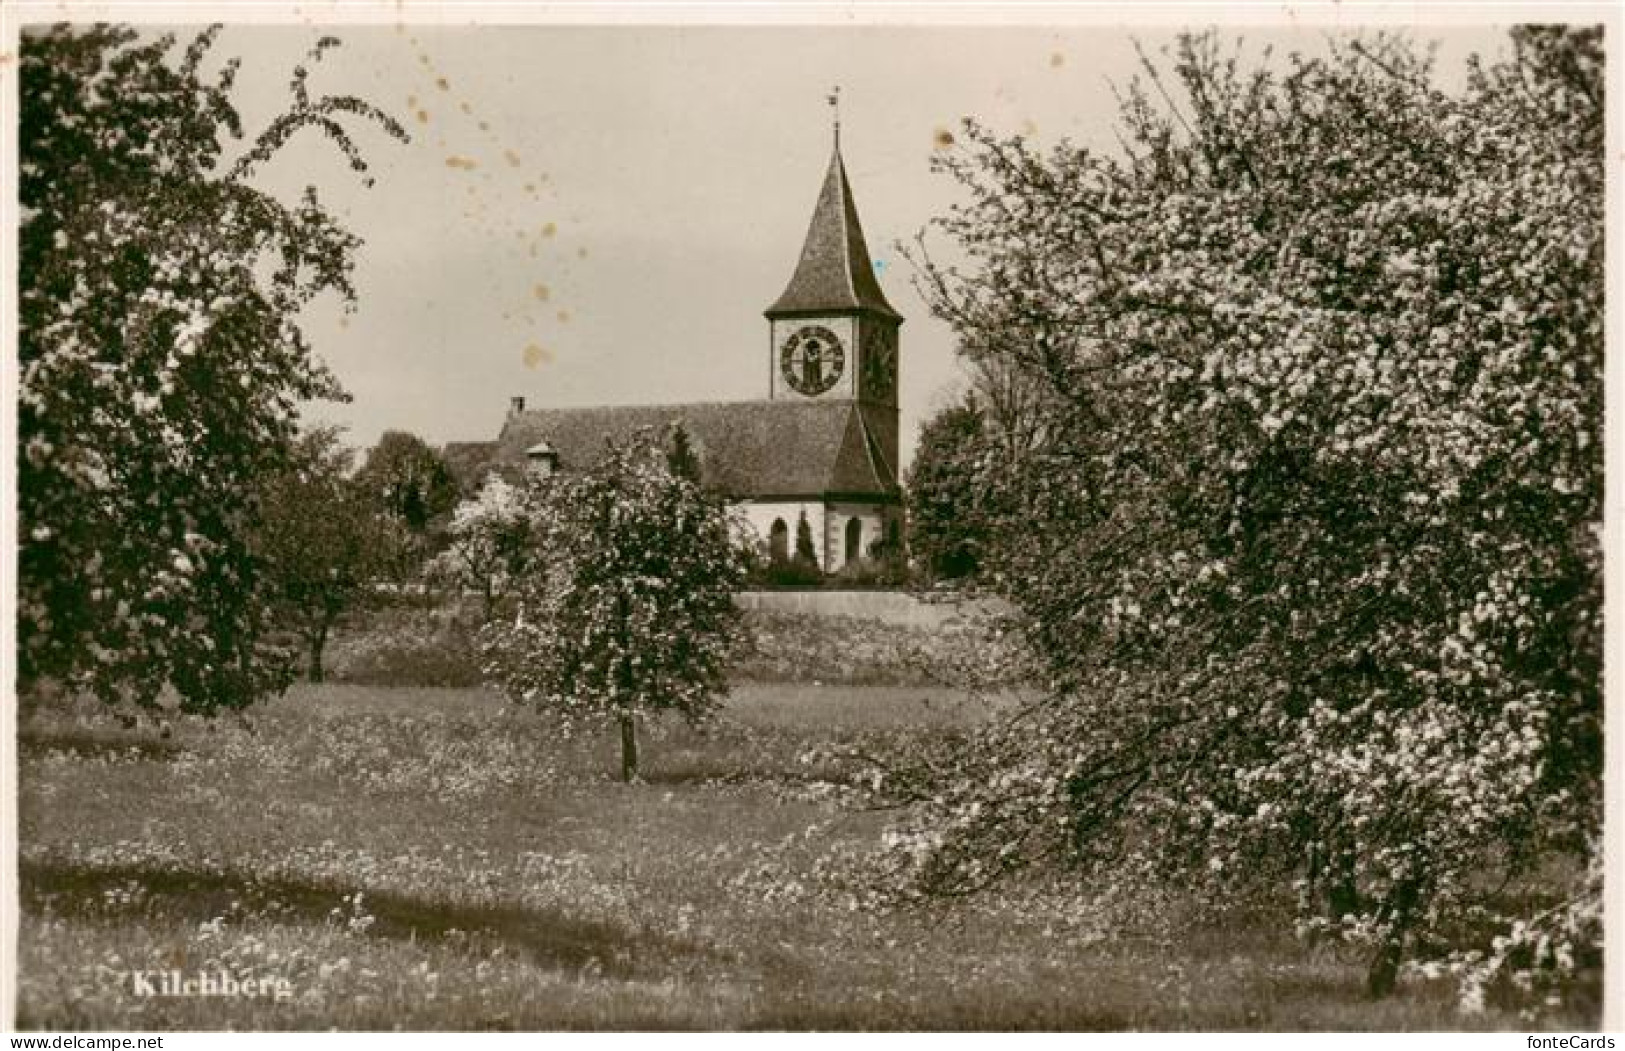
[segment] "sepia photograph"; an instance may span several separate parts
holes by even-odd
[[[1604,355],[1610,51],[1621,25],[1617,7],[1394,9],[1073,7],[628,9],[396,3],[273,8],[15,4],[5,15],[4,572],[7,1025],[19,1032],[1593,1032],[1620,1023],[1604,996]]]

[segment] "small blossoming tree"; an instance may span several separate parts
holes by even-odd
[[[450,518],[448,547],[429,562],[425,573],[431,580],[480,595],[484,622],[491,619],[499,603],[521,583],[536,555],[530,509],[526,503],[526,491],[493,473],[488,475],[476,496],[457,505]]]
[[[512,698],[551,706],[571,719],[613,719],[620,729],[623,779],[631,783],[638,775],[636,717],[643,712],[674,711],[696,721],[709,716],[723,699],[727,661],[736,638],[738,614],[732,597],[745,576],[738,528],[725,504],[690,478],[673,473],[656,435],[643,431],[625,444],[609,443],[601,461],[589,470],[534,479],[531,499],[537,556],[519,586],[520,610],[514,621],[493,621],[482,634],[490,675]]]

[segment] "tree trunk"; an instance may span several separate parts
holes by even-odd
[[[638,778],[638,760],[634,711],[631,700],[636,694],[627,655],[630,651],[628,625],[630,617],[630,606],[624,587],[617,592],[616,603],[617,618],[616,629],[619,646],[619,654],[616,666],[616,677],[619,689],[621,742],[622,746],[622,773],[624,782],[630,784]]]
[[[623,710],[619,718],[620,724],[622,752],[622,774],[624,782],[631,783],[638,778],[638,762],[636,732],[634,718],[631,710]]]
[[[1328,918],[1334,922],[1340,922],[1343,916],[1351,914],[1359,915],[1361,903],[1355,876],[1353,858],[1348,852],[1332,855],[1327,866],[1327,906]]]
[[[1387,997],[1395,987],[1405,945],[1419,895],[1419,887],[1415,882],[1407,881],[1394,888],[1388,903],[1388,929],[1379,945],[1369,969],[1367,984],[1369,995],[1374,998]]]
[[[328,631],[324,625],[311,640],[310,650],[309,679],[311,683],[318,684],[322,683],[324,679],[323,657]]]
[[[1402,955],[1403,943],[1403,934],[1396,931],[1382,939],[1368,971],[1367,987],[1369,995],[1374,999],[1384,998],[1392,992],[1397,982],[1397,976]]]

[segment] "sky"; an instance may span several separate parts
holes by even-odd
[[[352,445],[367,447],[386,429],[405,429],[433,443],[494,438],[513,395],[537,407],[765,398],[770,357],[764,310],[790,278],[831,150],[829,89],[841,86],[842,150],[868,244],[886,294],[905,319],[900,352],[903,461],[908,462],[920,423],[964,389],[950,328],[932,318],[897,247],[923,233],[935,257],[953,259],[953,246],[929,225],[960,197],[953,180],[930,169],[933,155],[965,116],[1049,146],[1063,139],[1112,150],[1115,95],[1137,70],[1135,39],[1153,56],[1173,39],[1170,28],[1068,27],[396,26],[227,26],[214,58],[242,57],[236,97],[250,133],[286,104],[291,69],[324,30],[342,39],[311,75],[313,92],[360,95],[398,117],[413,136],[404,146],[358,121],[350,122],[376,182],[367,188],[328,141],[306,132],[260,173],[260,185],[292,201],[307,183],[364,243],[356,259],[357,308],[346,316],[330,298],[308,310],[305,331],[354,398],[348,405],[314,407],[311,418],[346,424]],[[1506,36],[1497,26],[1415,28],[1418,39],[1441,41],[1440,74],[1458,78],[1466,53],[1500,51]],[[1319,51],[1325,26],[1238,29],[1250,49]]]

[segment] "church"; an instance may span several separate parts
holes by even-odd
[[[828,574],[861,563],[882,543],[895,543],[901,529],[898,384],[900,314],[888,303],[876,277],[842,159],[837,125],[833,152],[795,269],[782,294],[764,312],[768,327],[769,381],[765,398],[753,401],[550,409],[528,407],[524,397],[513,397],[496,441],[452,443],[445,447],[446,458],[460,478],[477,478],[487,471],[570,470],[595,463],[609,439],[619,440],[641,427],[663,432],[679,422],[689,435],[705,484],[727,495],[744,513],[771,559],[783,562],[793,551],[799,518],[807,517],[819,566]]]

